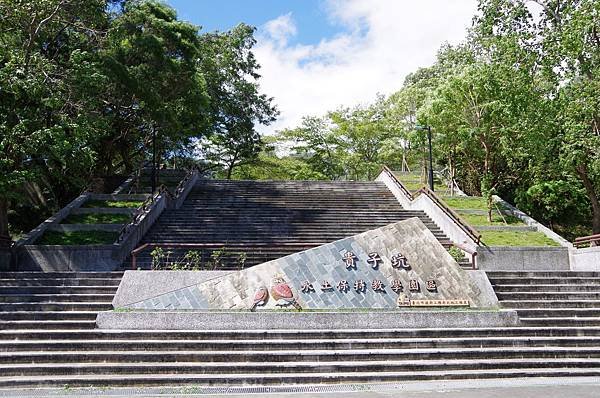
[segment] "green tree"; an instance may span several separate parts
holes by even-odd
[[[207,81],[207,87],[211,102],[209,135],[207,139],[200,141],[200,151],[206,159],[224,168],[227,179],[231,178],[234,168],[256,159],[262,147],[261,135],[255,128],[257,124],[267,125],[274,121],[278,113],[270,98],[260,92],[258,82],[260,76],[258,72],[259,66],[251,50],[256,42],[253,36],[255,28],[241,24],[226,33],[217,32],[204,35],[201,40],[203,55],[201,62],[201,68]]]

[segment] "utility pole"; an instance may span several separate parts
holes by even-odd
[[[151,181],[151,185],[152,192],[153,194],[156,190],[156,179],[157,181],[156,174],[157,173],[156,166],[156,129],[154,125],[152,125],[152,155],[153,161],[152,159]]]
[[[432,141],[431,126],[427,126],[428,135],[429,157],[429,186],[432,192],[433,190],[434,192],[434,179],[433,175],[432,158]]]
[[[428,181],[430,190],[434,192],[434,185],[432,153],[432,139],[431,126],[427,125],[425,126],[419,125],[415,125],[415,130],[427,130],[428,146],[429,154]]]

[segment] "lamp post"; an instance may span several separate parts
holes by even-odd
[[[151,181],[151,185],[152,193],[153,195],[156,190],[156,183],[157,179],[156,176],[157,172],[156,161],[156,129],[153,124],[152,129],[152,155],[153,161],[152,159]]]
[[[429,162],[428,179],[429,187],[431,191],[434,191],[434,179],[433,175],[432,156],[432,139],[431,126],[427,125],[425,126],[417,125],[414,127],[418,130],[427,130],[429,157]]]

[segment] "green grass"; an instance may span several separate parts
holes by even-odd
[[[89,200],[84,203],[82,207],[87,208],[136,208],[142,205],[143,201],[129,201],[107,200]]]
[[[131,220],[131,216],[127,214],[113,214],[93,213],[88,214],[74,214],[70,215],[61,222],[63,224],[123,224],[127,223]]]
[[[560,246],[556,242],[549,238],[541,232],[533,231],[480,231],[482,235],[482,240],[486,245],[491,246]]]
[[[425,186],[428,186],[428,183],[421,182],[417,181],[401,181],[407,190],[412,191],[416,191]],[[436,192],[444,192],[446,188],[443,184],[439,183],[434,183],[434,188]]]
[[[454,197],[444,197],[443,200],[450,208],[455,209],[462,209],[483,210],[487,210],[487,203],[485,198],[481,197],[465,197],[458,196]]]
[[[492,223],[488,222],[487,215],[478,214],[474,214],[464,213],[459,211],[459,216],[463,219],[468,223],[473,226],[491,226],[514,225],[526,225],[517,217],[508,215],[504,215],[503,219],[497,211],[492,213]],[[507,223],[505,225],[504,220],[505,219]]]
[[[81,245],[104,244],[111,244],[115,242],[118,236],[118,232],[96,231],[77,231],[69,232],[47,231],[36,243],[40,245]]]

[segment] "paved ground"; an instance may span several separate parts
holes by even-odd
[[[364,398],[419,398],[430,397],[453,398],[565,398],[600,398],[600,378],[537,378],[535,379],[506,379],[471,381],[422,382],[396,384],[340,385],[278,387],[265,388],[244,387],[225,389],[207,389],[197,386],[177,388],[150,388],[138,389],[130,388],[108,389],[97,388],[81,389],[64,388],[60,389],[12,390],[0,390],[0,398],[11,397],[62,397],[66,398],[83,397],[147,397],[174,398],[178,397],[253,398]],[[298,389],[304,390],[304,392],[294,392]]]

